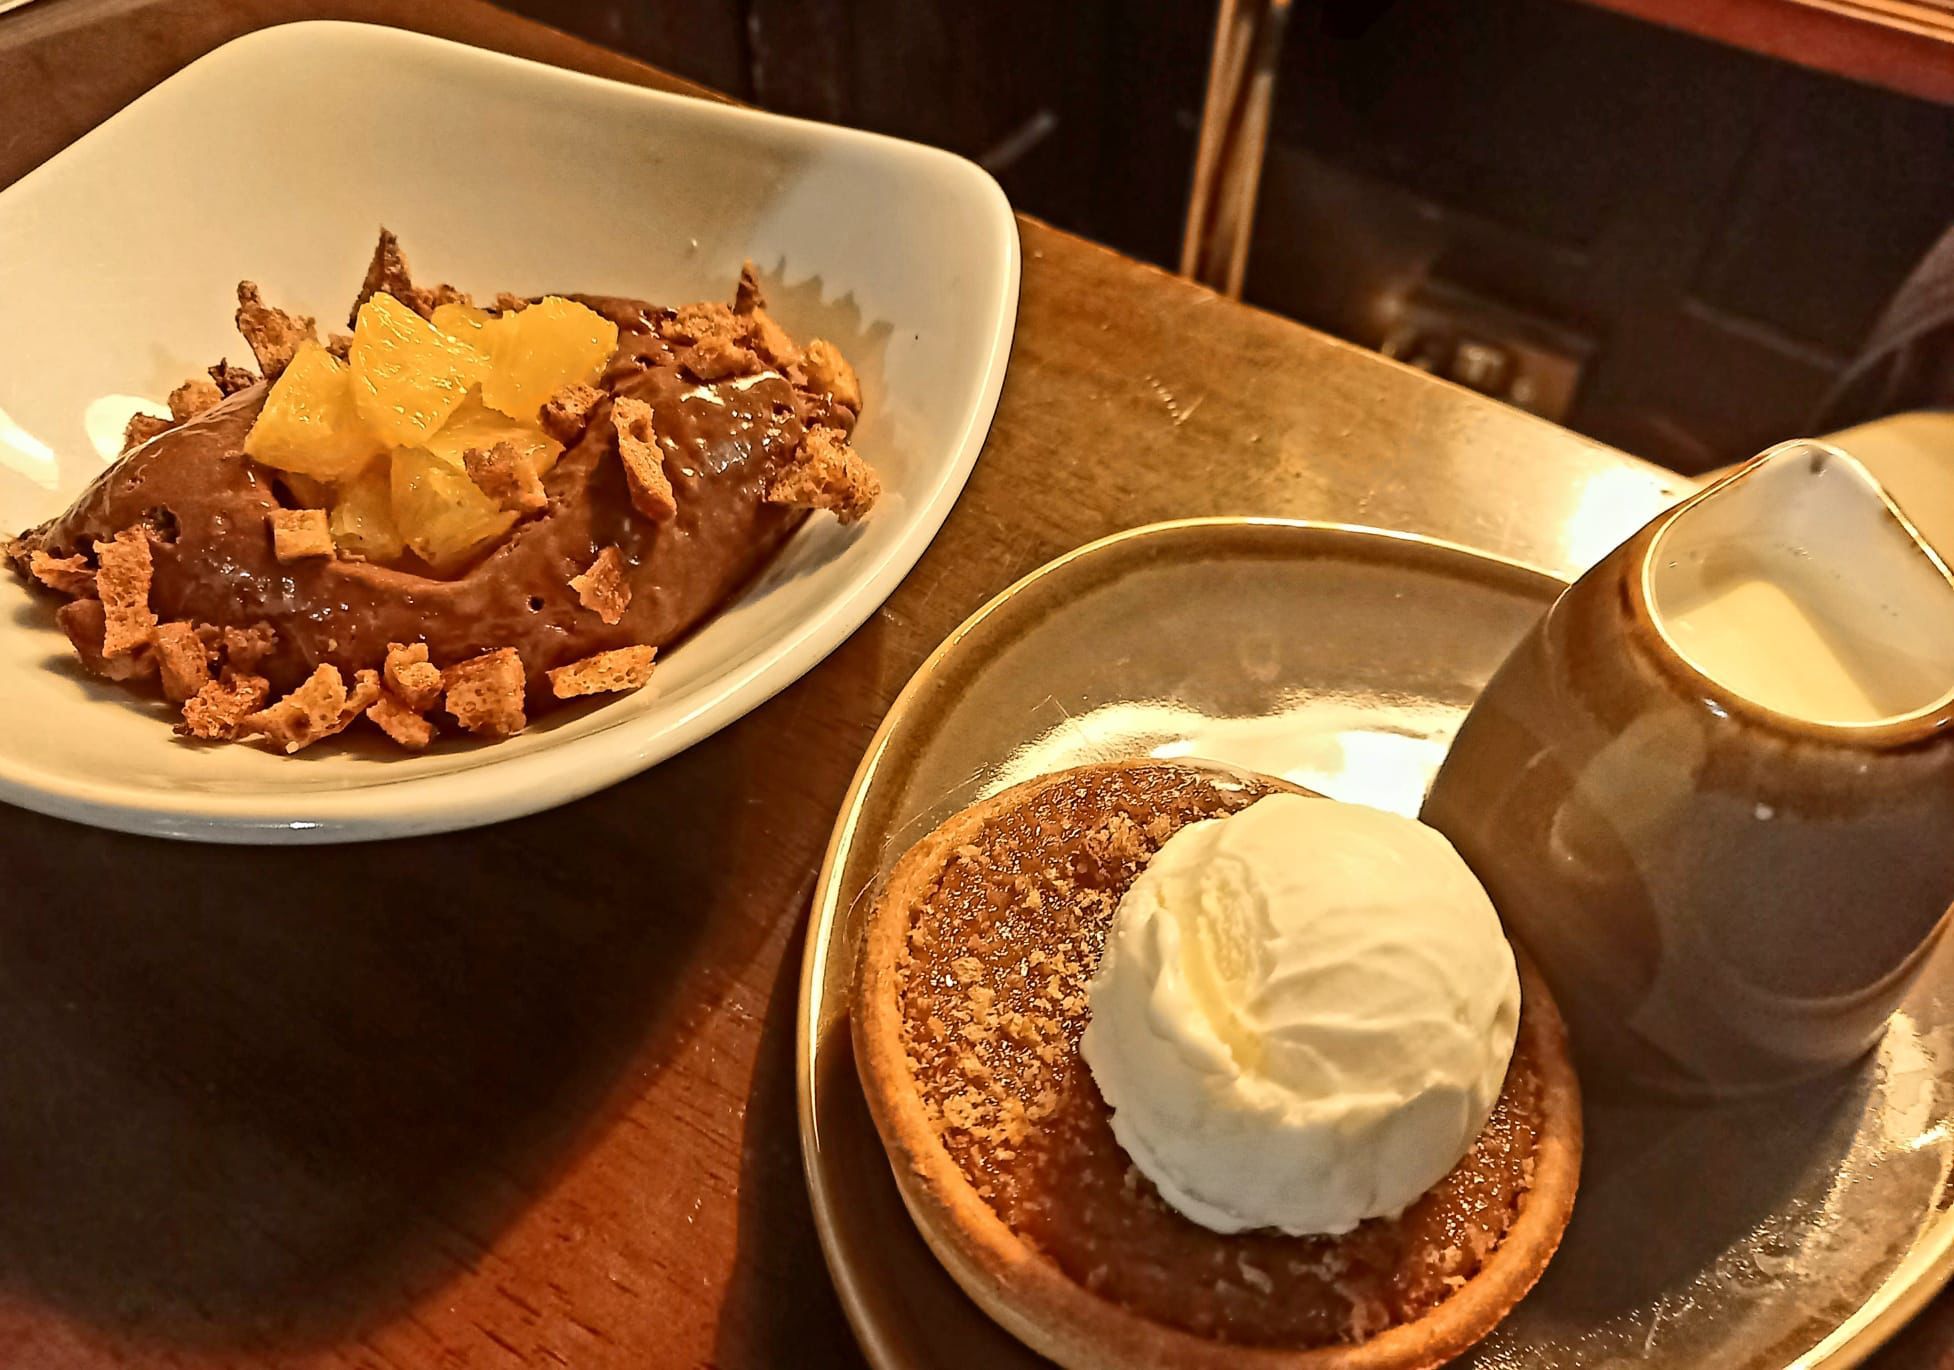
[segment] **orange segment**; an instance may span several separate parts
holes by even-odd
[[[395,452],[391,463],[391,500],[395,523],[407,545],[428,564],[440,571],[454,569],[516,522],[516,513],[503,511],[474,485],[463,468],[422,448],[404,448]]]
[[[502,441],[512,442],[520,453],[529,457],[540,474],[553,466],[563,449],[533,422],[521,423],[485,406],[476,392],[471,392],[454,411],[442,428],[424,444],[431,451],[459,465],[469,449],[489,450]]]
[[[392,505],[390,465],[383,462],[373,464],[356,478],[342,486],[329,516],[329,528],[335,544],[341,551],[373,562],[384,563],[396,560],[404,550],[404,541],[395,523]]]
[[[617,346],[617,327],[587,307],[553,295],[519,311],[491,322],[483,328],[493,365],[482,382],[482,401],[490,408],[526,423],[533,423],[542,404],[564,386],[596,383]]]
[[[487,345],[484,329],[497,317],[488,311],[469,304],[451,302],[434,307],[430,320],[436,329],[486,352]]]
[[[442,331],[388,294],[378,292],[359,309],[349,356],[354,401],[359,413],[388,446],[416,445],[437,431],[489,367],[486,354]]]
[[[253,459],[278,469],[321,480],[336,480],[352,475],[384,451],[385,445],[359,416],[350,382],[350,369],[315,342],[302,343],[290,363],[271,388],[259,416],[245,440],[244,451]]]

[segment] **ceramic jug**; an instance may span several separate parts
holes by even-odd
[[[1506,661],[1466,718],[1424,808],[1423,818],[1448,835],[1486,885],[1515,939],[1546,972],[1595,1085],[1629,1080],[1685,1092],[1744,1092],[1817,1074],[1857,1060],[1875,1041],[1937,940],[1954,894],[1954,577],[1903,510],[1857,460],[1820,443],[1778,446],[1658,517],[1569,588]]]

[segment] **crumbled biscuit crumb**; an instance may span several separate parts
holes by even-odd
[[[942,1106],[943,1118],[952,1127],[968,1131],[976,1127],[991,1105],[974,1092],[966,1092],[946,1099]]]
[[[98,567],[96,578],[97,593],[105,612],[105,629],[102,651],[106,658],[117,658],[149,644],[157,621],[147,602],[154,568],[148,536],[139,527],[120,531],[111,541],[94,543]]]
[[[802,358],[802,369],[811,388],[829,395],[838,403],[859,414],[864,404],[859,379],[854,369],[835,345],[826,340],[817,338],[808,343]]]
[[[747,320],[735,315],[730,305],[714,302],[698,302],[681,307],[659,325],[660,337],[678,346],[677,357],[681,365],[701,381],[710,382],[761,370],[760,358],[744,344],[749,330]]]
[[[203,740],[230,740],[237,735],[240,725],[262,707],[269,694],[269,683],[264,677],[227,671],[220,680],[208,681],[193,697],[183,702],[182,719],[174,728],[178,734]]]
[[[517,449],[512,441],[502,441],[487,449],[470,449],[464,452],[464,465],[468,475],[478,488],[504,510],[524,514],[539,512],[548,507],[548,498],[531,457]]]
[[[595,653],[574,663],[547,671],[555,697],[563,699],[599,693],[628,691],[638,689],[648,681],[653,671],[655,649],[644,644]]]
[[[349,698],[342,675],[335,666],[321,663],[309,678],[277,702],[240,720],[238,734],[263,736],[273,745],[289,755],[339,731]]]
[[[1088,855],[1105,869],[1112,869],[1145,861],[1152,851],[1147,832],[1127,812],[1113,811],[1100,824],[1086,834],[1083,846]]]
[[[523,663],[515,648],[501,648],[449,667],[444,675],[446,693],[445,708],[465,729],[483,736],[502,737],[518,733],[527,725],[524,712],[525,672]]]
[[[227,397],[247,388],[259,379],[254,373],[245,368],[230,364],[226,358],[209,368],[207,373],[221,394]]]
[[[625,566],[620,549],[613,545],[602,550],[585,572],[571,579],[568,584],[577,592],[581,606],[595,612],[605,624],[614,625],[620,622],[631,601],[631,589],[625,578]]]
[[[41,550],[35,550],[29,555],[28,568],[34,579],[46,587],[74,597],[93,597],[96,593],[94,572],[83,555],[79,554],[56,558]]]
[[[398,745],[408,750],[421,751],[431,744],[435,734],[434,724],[392,692],[383,690],[378,699],[367,708],[366,716]]]
[[[590,385],[576,384],[565,387],[550,397],[541,408],[538,416],[541,426],[550,436],[567,447],[574,444],[584,432],[592,409],[602,399],[602,392]]]
[[[381,697],[378,672],[366,670],[355,671],[355,686],[349,693],[340,670],[330,664],[321,663],[307,680],[276,703],[242,719],[237,726],[238,735],[261,736],[288,755],[340,732]]]
[[[355,326],[360,308],[376,293],[386,293],[411,306],[415,292],[404,255],[401,251],[396,236],[383,226],[361,286],[348,317],[348,327]]]
[[[632,503],[639,513],[655,522],[666,522],[675,516],[677,509],[675,493],[665,473],[653,425],[653,411],[646,401],[620,396],[613,403],[611,416],[616,435],[618,451],[624,466]]]
[[[802,365],[803,357],[801,351],[796,347],[787,331],[763,308],[754,310],[748,318],[747,344],[767,365],[784,372]]]
[[[224,393],[213,379],[206,376],[189,378],[170,393],[168,403],[173,418],[180,422],[203,412],[221,403]]]
[[[156,671],[155,655],[146,645],[125,655],[108,658],[103,650],[106,627],[105,610],[100,599],[75,599],[61,606],[56,613],[57,622],[69,639],[84,667],[92,673],[110,680],[126,681],[147,677]]]
[[[729,304],[714,302],[697,302],[680,307],[659,323],[660,336],[671,342],[683,344],[696,343],[712,339],[736,343],[744,330]]]
[[[751,258],[743,261],[736,284],[732,309],[734,314],[740,316],[751,316],[754,312],[765,308],[765,296],[760,283],[757,269]]]
[[[140,412],[132,415],[125,427],[120,451],[125,454],[141,446],[153,438],[175,426],[175,420]]]
[[[339,727],[343,729],[380,699],[384,691],[379,672],[368,668],[356,669],[353,689],[349,691],[347,701]]]
[[[259,621],[243,627],[229,625],[223,626],[221,643],[226,669],[243,676],[254,673],[277,644],[277,630],[268,621]]]
[[[316,340],[316,326],[314,318],[289,314],[265,303],[256,284],[250,281],[240,281],[237,288],[238,307],[235,326],[255,355],[261,374],[268,380],[275,380],[290,362],[301,343]]]
[[[325,346],[329,354],[342,361],[349,359],[350,349],[353,340],[351,333],[334,332],[329,334]]]
[[[709,383],[758,372],[763,368],[760,359],[755,352],[737,340],[718,337],[708,337],[678,350],[676,355],[680,365],[698,380]]]
[[[442,671],[430,663],[428,647],[422,643],[411,644],[389,643],[383,666],[383,678],[386,689],[412,711],[425,712],[439,702],[444,687]]]
[[[494,309],[499,314],[507,314],[521,311],[533,302],[527,298],[508,291],[498,292],[495,298]]]
[[[159,624],[155,631],[154,643],[164,697],[172,703],[181,704],[197,695],[211,680],[211,650],[203,635],[189,622],[176,621]]]
[[[440,283],[431,288],[420,287],[413,284],[405,257],[394,234],[382,227],[366,273],[348,319],[349,326],[355,326],[360,308],[375,294],[386,293],[424,318],[430,317],[434,309],[444,303],[473,304],[468,294],[447,283]]]
[[[331,557],[335,550],[330,531],[328,513],[322,509],[274,509],[267,516],[273,541],[275,558],[283,564],[309,558]]]
[[[852,524],[867,514],[881,494],[880,482],[873,469],[856,453],[841,430],[820,425],[809,429],[793,462],[770,480],[765,497],[771,502],[832,511],[842,524]]]

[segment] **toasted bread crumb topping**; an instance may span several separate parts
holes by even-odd
[[[565,699],[598,693],[637,690],[651,678],[656,650],[648,646],[632,646],[597,653],[566,666],[547,671],[555,697]]]

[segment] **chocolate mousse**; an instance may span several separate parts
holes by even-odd
[[[639,686],[650,673],[651,652],[681,638],[740,590],[817,508],[852,523],[875,501],[876,478],[847,444],[861,408],[860,383],[830,343],[799,348],[769,316],[749,267],[732,305],[704,303],[673,310],[635,300],[579,295],[475,309],[449,287],[413,288],[390,235],[383,235],[350,338],[314,341],[312,321],[269,311],[250,284],[240,288],[240,325],[258,348],[265,376],[246,379],[225,362],[172,396],[173,423],[135,427],[131,447],[62,514],[5,547],[19,574],[71,600],[60,616],[86,665],[111,679],[156,679],[176,702],[199,701],[178,730],[197,736],[265,736],[288,751],[344,727],[369,678],[375,695],[359,709],[404,746],[424,745],[447,719],[487,736],[505,735],[557,699]],[[357,387],[368,322],[469,360],[379,417],[421,426],[362,436],[351,408],[328,410],[305,385]],[[534,361],[567,327],[589,370]],[[456,686],[500,692],[497,710],[439,708]],[[312,687],[295,730],[262,704]],[[494,334],[536,307],[532,337]],[[401,689],[398,667],[426,671],[422,689]]]

